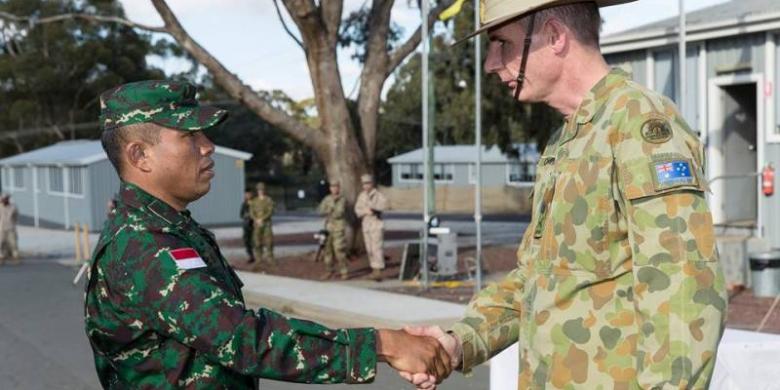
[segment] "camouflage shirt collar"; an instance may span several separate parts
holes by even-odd
[[[163,201],[155,197],[134,184],[122,181],[120,185],[119,198],[127,207],[137,209],[144,213],[150,214],[154,215],[168,224],[173,225],[179,225],[185,222],[189,217],[189,211],[185,210],[181,212],[178,211]]]
[[[594,85],[594,86],[586,95],[576,112],[573,119],[579,124],[584,124],[592,121],[594,117],[604,106],[605,99],[609,97],[615,88],[623,84],[629,76],[626,72],[618,68],[613,68],[607,75]]]

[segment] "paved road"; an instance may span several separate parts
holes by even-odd
[[[95,375],[90,348],[83,331],[82,287],[74,287],[70,283],[76,270],[43,259],[18,266],[0,266],[0,352],[0,389],[6,390],[71,389],[99,389],[99,384]],[[322,386],[310,386],[270,381],[261,381],[261,390],[283,390],[323,388],[338,390],[365,388],[385,390],[410,389],[408,385],[386,366],[381,364],[377,381],[373,384],[362,387],[340,385]],[[480,366],[468,380],[456,372],[441,389],[456,390],[484,390],[488,388],[488,369]]]

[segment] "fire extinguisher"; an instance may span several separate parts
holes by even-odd
[[[767,164],[764,168],[761,175],[762,179],[762,191],[765,196],[771,196],[774,192],[774,188],[775,170],[772,164]]]

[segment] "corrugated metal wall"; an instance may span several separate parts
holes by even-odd
[[[92,201],[90,206],[92,213],[91,223],[90,225],[92,230],[101,230],[104,223],[107,217],[107,206],[108,200],[114,198],[119,188],[119,178],[109,160],[101,160],[89,166],[89,177],[91,197]]]
[[[636,82],[642,85],[647,85],[647,76],[646,53],[643,49],[638,51],[611,54],[606,56],[607,61],[611,66],[618,67],[632,74],[632,79]]]
[[[482,178],[483,186],[488,187],[505,186],[507,181],[506,164],[502,163],[498,164],[492,163],[483,163],[482,168]],[[458,163],[460,164],[453,164],[453,178],[452,182],[446,183],[437,183],[437,185],[462,186],[470,186],[474,184],[469,182],[470,169],[468,164]],[[392,186],[400,188],[411,188],[423,185],[421,181],[414,182],[412,181],[400,181],[399,170],[401,164],[392,164]]]
[[[30,167],[25,165],[24,167],[13,167],[17,169],[24,169],[24,189],[18,190],[9,188],[8,191],[12,196],[13,201],[17,206],[20,214],[33,220],[35,216],[35,205],[37,199],[39,221],[43,226],[50,225],[71,227],[77,223],[82,224],[91,222],[91,212],[88,206],[91,198],[89,192],[89,179],[85,173],[82,183],[84,190],[83,196],[65,196],[59,193],[52,193],[49,188],[49,175],[47,166]],[[38,193],[34,194],[33,171],[37,169]],[[67,170],[70,167],[62,167]]]
[[[238,224],[240,220],[239,212],[245,186],[244,171],[244,161],[234,157],[218,154],[213,154],[216,176],[212,179],[210,192],[204,197],[190,205],[189,209],[195,220],[205,225]]]
[[[780,143],[767,143],[765,149],[765,155],[766,163],[772,163],[775,168],[775,193],[771,197],[763,198],[764,212],[763,219],[765,227],[764,236],[775,248],[780,248],[780,177]],[[774,94],[772,95],[776,109],[775,114],[776,122],[772,128],[776,135],[780,130],[780,97],[778,97],[778,83],[780,80],[780,45],[777,45],[775,54],[776,64],[774,87]],[[775,41],[780,41],[780,35],[777,35]]]
[[[712,40],[707,42],[708,55],[707,60],[708,74],[708,78],[716,77],[720,71],[725,71],[747,65],[751,68],[735,73],[739,74],[760,73],[764,70],[764,53],[765,33],[757,33],[755,34],[741,35],[737,37],[724,38]]]

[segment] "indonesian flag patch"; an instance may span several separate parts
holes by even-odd
[[[179,248],[177,249],[168,250],[169,255],[174,261],[178,269],[183,269],[187,270],[208,267],[196,250],[192,248]]]

